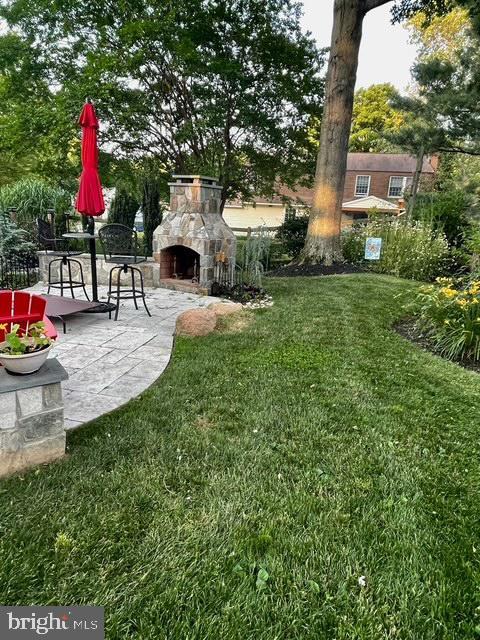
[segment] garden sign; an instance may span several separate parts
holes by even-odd
[[[365,260],[380,260],[382,243],[382,238],[370,237],[366,239],[365,252]]]

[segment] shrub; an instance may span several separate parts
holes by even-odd
[[[123,187],[118,187],[114,198],[112,202],[108,217],[108,222],[113,223],[122,224],[133,229],[135,222],[135,217],[139,207],[139,203],[136,198],[132,195]]]
[[[287,252],[282,242],[275,236],[271,240],[268,263],[270,269],[274,269],[289,263],[291,261],[291,257]]]
[[[413,304],[408,305],[406,309],[414,312],[416,319],[416,328],[431,340],[437,350],[449,359],[480,361],[480,280],[476,280],[455,286],[453,279],[445,278],[439,278],[434,284],[422,287]]]
[[[307,232],[308,222],[308,215],[303,215],[297,216],[291,213],[287,213],[284,222],[277,231],[277,237],[282,243],[287,253],[293,258],[298,257],[303,248]]]
[[[413,214],[414,219],[423,223],[430,225],[436,230],[442,231],[445,235],[450,246],[459,247],[463,243],[469,232],[470,222],[468,215],[468,211],[470,206],[470,198],[463,191],[453,190],[454,191],[425,193],[418,194]]]
[[[344,234],[344,250],[351,261],[359,261],[364,253],[366,237],[382,237],[382,246],[381,259],[370,263],[371,268],[376,271],[414,280],[431,280],[444,272],[448,254],[448,244],[444,235],[439,231],[434,230],[431,225],[397,219],[393,220],[383,217],[376,216],[371,218],[365,226],[355,228]]]
[[[29,256],[34,254],[36,249],[34,244],[28,241],[28,235],[26,231],[18,227],[15,223],[11,221],[8,215],[4,214],[0,214],[0,256],[8,258],[16,256]]]
[[[429,225],[417,223],[394,222],[390,224],[377,225],[379,236],[383,238],[384,244],[381,260],[375,265],[375,269],[382,273],[389,273],[400,277],[418,280],[431,280],[443,272],[448,253],[448,244],[444,235],[440,232],[436,231]]]
[[[43,181],[35,179],[26,179],[5,186],[0,189],[0,213],[6,214],[10,208],[16,209],[15,218],[16,224],[29,233],[31,238],[37,238],[36,223],[37,218],[47,218],[47,212],[52,209],[55,213],[55,224],[63,228],[65,214],[71,207],[71,195],[63,189],[53,187]]]
[[[364,226],[355,225],[342,231],[341,241],[342,243],[342,251],[344,258],[348,263],[355,264],[362,262],[364,260],[365,250],[365,244],[366,236],[364,232]]]
[[[480,273],[480,226],[477,221],[477,223],[472,223],[470,228],[470,232],[465,242],[465,248],[469,254],[469,265],[472,272],[476,273]]]

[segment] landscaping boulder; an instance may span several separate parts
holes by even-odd
[[[208,309],[213,311],[217,316],[227,316],[232,314],[237,313],[242,310],[243,306],[239,303],[227,302],[229,303],[220,302],[216,303],[211,303],[208,307]]]
[[[179,315],[176,324],[176,335],[187,336],[204,336],[210,333],[215,329],[217,321],[217,317],[213,310],[207,309],[192,309],[186,311]]]

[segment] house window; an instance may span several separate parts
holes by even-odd
[[[391,176],[390,178],[388,196],[390,198],[398,198],[402,197],[404,193],[407,186],[412,183],[412,178],[396,176]]]
[[[367,175],[359,175],[356,177],[355,196],[368,196],[370,191],[370,186],[371,176]]]

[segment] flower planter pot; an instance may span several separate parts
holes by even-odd
[[[32,353],[21,355],[9,355],[1,352],[1,349],[5,347],[7,343],[3,341],[0,345],[0,364],[4,366],[9,372],[22,375],[34,373],[40,369],[44,364],[53,345],[51,344],[42,350]]]

